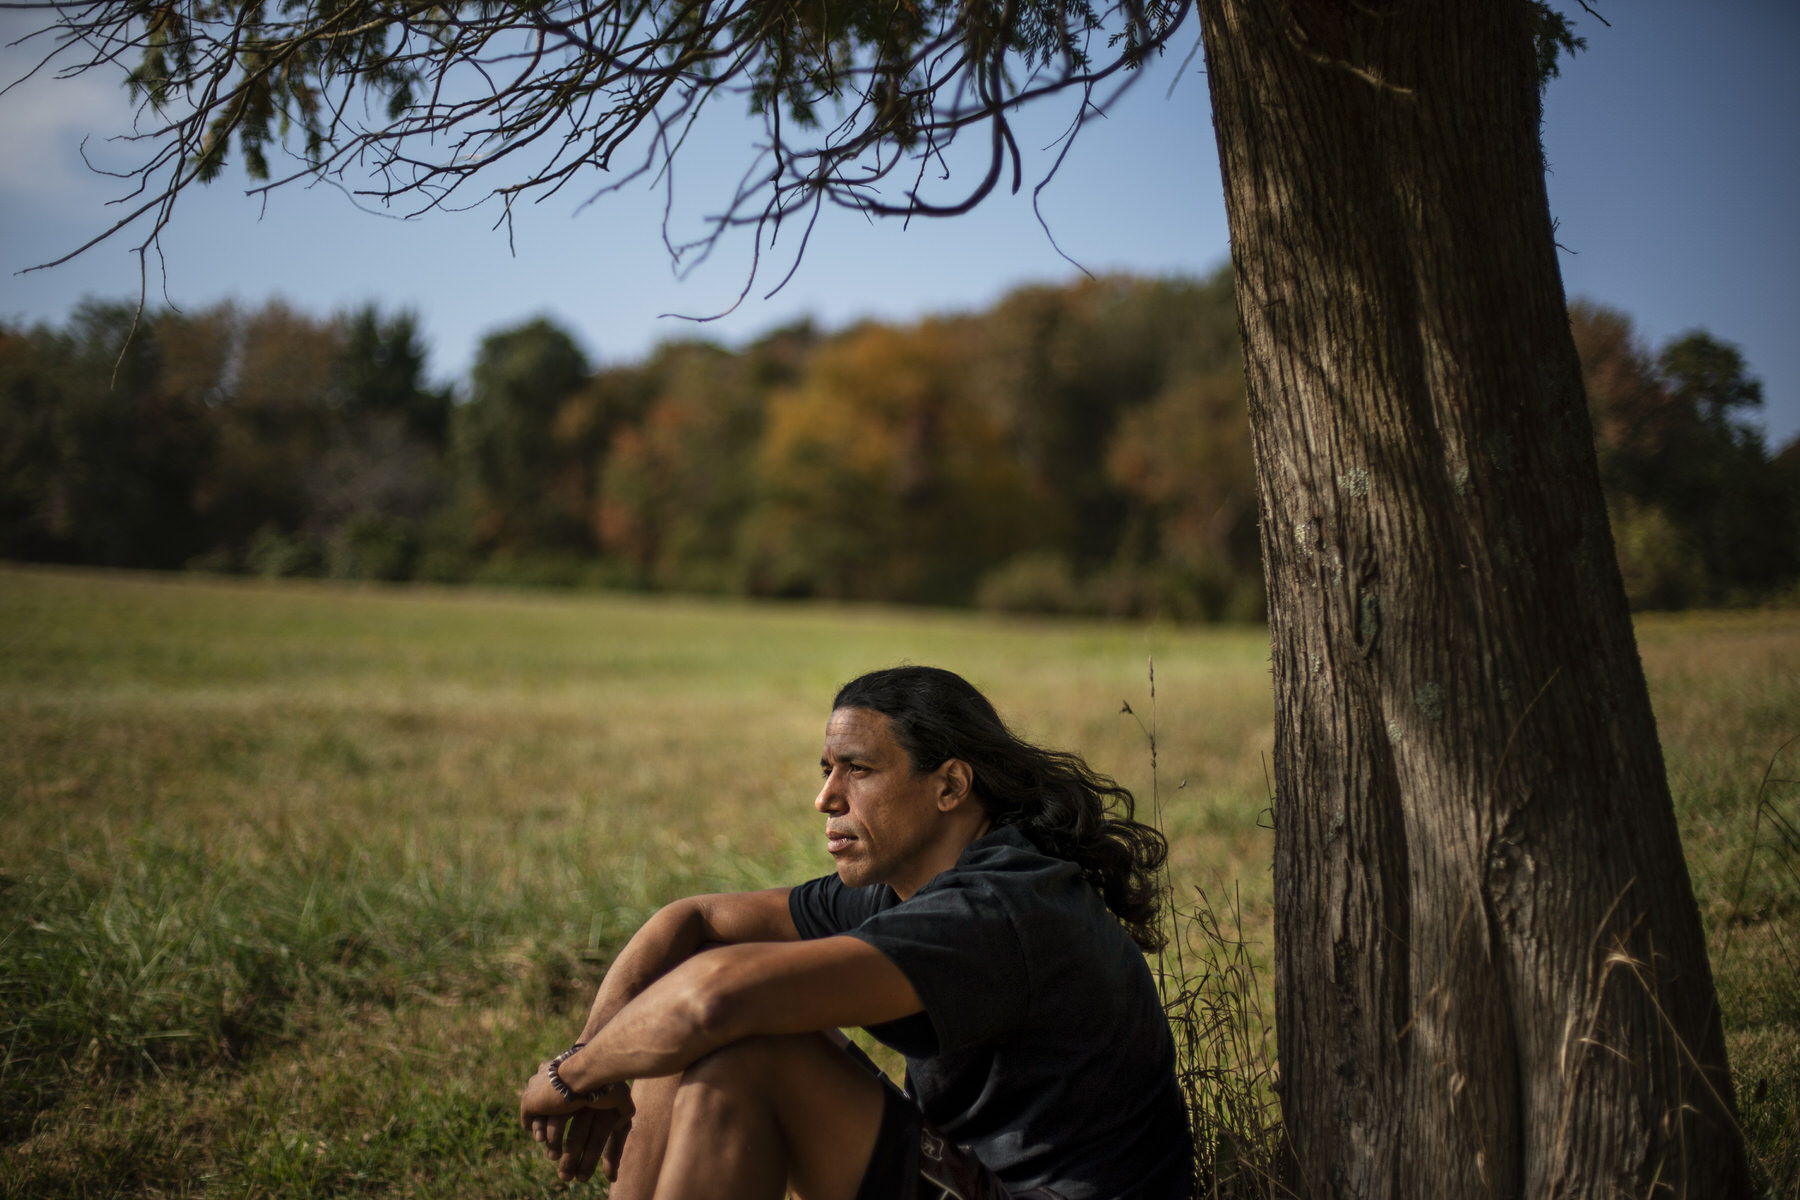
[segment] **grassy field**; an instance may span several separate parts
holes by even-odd
[[[1248,937],[1267,946],[1269,881],[1263,760],[1270,739],[1266,637],[1259,631],[1006,621],[968,614],[588,596],[341,588],[0,569],[0,1196],[524,1196],[564,1192],[516,1131],[513,1094],[537,1055],[566,1043],[606,958],[657,904],[692,891],[794,881],[828,869],[812,808],[818,743],[834,685],[866,668],[907,660],[952,666],[982,686],[1028,736],[1080,750],[1148,798],[1151,780],[1144,735],[1121,701],[1149,719],[1146,659],[1155,656],[1162,816],[1183,885],[1239,889]],[[1696,887],[1713,936],[1732,1046],[1748,1127],[1786,1197],[1800,1149],[1800,984],[1781,956],[1799,951],[1800,886],[1771,816],[1800,814],[1800,787],[1759,783],[1782,740],[1800,731],[1800,618],[1758,614],[1648,620],[1640,628]],[[1800,745],[1773,772],[1800,777]],[[1746,899],[1731,905],[1748,862]]]

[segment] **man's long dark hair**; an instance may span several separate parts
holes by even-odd
[[[1164,943],[1159,921],[1163,889],[1157,876],[1167,857],[1167,842],[1157,829],[1134,820],[1135,801],[1130,791],[1091,769],[1079,755],[1037,747],[1014,736],[986,697],[958,675],[936,667],[904,666],[867,673],[841,687],[832,708],[863,708],[885,714],[915,770],[931,771],[952,757],[970,764],[975,796],[996,826],[1014,826],[1041,852],[1074,863],[1139,946],[1152,951]]]

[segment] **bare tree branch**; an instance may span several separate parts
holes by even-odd
[[[664,241],[678,270],[692,270],[733,230],[748,228],[755,243],[746,296],[784,221],[804,217],[795,265],[826,203],[874,216],[947,216],[969,211],[1009,175],[1013,193],[1022,188],[1025,165],[1007,114],[1022,102],[1073,89],[1080,103],[1041,191],[1095,106],[1094,88],[1157,52],[1188,14],[1185,0],[995,0],[241,0],[51,0],[0,6],[42,14],[43,24],[20,41],[43,36],[54,43],[25,76],[121,70],[139,106],[134,131],[117,140],[143,149],[137,164],[111,173],[131,182],[122,216],[72,251],[30,269],[54,267],[132,228],[140,261],[156,251],[183,193],[217,177],[232,146],[262,195],[305,180],[328,182],[361,206],[411,217],[493,201],[509,229],[518,200],[544,201],[594,171],[610,177],[581,206],[639,180],[667,189]],[[763,135],[738,186],[694,241],[669,235],[675,161],[707,106],[728,100],[762,117]],[[977,184],[946,202],[928,194],[924,175],[968,129],[987,126],[987,168]],[[278,175],[268,170],[270,148],[285,150],[296,164]]]

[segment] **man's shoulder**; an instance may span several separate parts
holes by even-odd
[[[929,906],[936,897],[949,893],[986,897],[999,907],[1014,911],[1073,905],[1079,907],[1098,897],[1081,879],[1078,865],[1042,852],[1017,827],[1002,826],[971,843],[954,866],[930,880],[907,903]]]
[[[907,903],[928,906],[949,929],[959,919],[1007,928],[1032,979],[1062,987],[1091,977],[1111,980],[1144,972],[1142,953],[1076,863],[1040,851],[1020,829],[1004,826],[974,843],[954,868],[933,880]]]
[[[1090,921],[1106,917],[1098,893],[1082,879],[1077,864],[1043,853],[1016,827],[1002,826],[973,841],[952,867],[936,875],[904,902],[885,883],[851,888],[832,874],[801,884],[790,891],[789,907],[803,938],[857,931],[867,923],[886,929],[907,929],[916,937],[935,927],[950,932],[973,922],[1006,925],[1022,937],[1031,929],[1052,929],[1084,916]],[[1108,918],[1102,926],[1116,925]]]
[[[898,904],[898,898],[886,884],[880,884],[863,887],[848,887],[833,873],[794,886],[788,893],[789,912],[801,937],[807,939],[849,932],[874,915]]]

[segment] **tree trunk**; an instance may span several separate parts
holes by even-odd
[[[1532,11],[1522,0],[1440,4],[1400,0],[1201,0],[1209,80],[1226,192],[1258,472],[1276,700],[1276,983],[1282,1105],[1298,1192],[1333,1197],[1735,1196],[1748,1191],[1718,1009],[1608,525],[1544,191]]]

